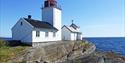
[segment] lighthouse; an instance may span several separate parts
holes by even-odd
[[[44,3],[44,5],[42,9],[42,21],[44,21],[49,23],[54,27],[58,29],[58,31],[56,33],[56,39],[61,40],[61,9],[58,5],[56,0],[45,0]]]

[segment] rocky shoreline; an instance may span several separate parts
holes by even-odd
[[[111,51],[106,52],[102,51],[96,51],[94,54],[97,56],[102,57],[104,59],[104,63],[125,63],[125,55],[121,55]]]
[[[37,48],[33,48],[31,47],[26,49],[25,52],[22,53],[18,55],[14,58],[10,60],[10,63],[16,63],[14,62],[21,63],[125,63],[125,56],[117,54],[113,52],[106,52],[100,51],[96,51],[96,46],[93,44],[86,42],[59,42],[61,43],[57,43],[42,47]]]
[[[101,51],[95,51],[95,52],[86,57],[82,57],[82,56],[69,61],[63,63],[125,63],[125,56],[124,55],[120,55],[111,51],[107,52]]]
[[[59,63],[125,63],[125,56],[124,55],[120,55],[116,53],[111,51],[107,52],[101,51],[96,51],[87,56],[81,56],[74,58],[76,59],[69,60],[62,62]]]
[[[105,52],[99,51],[95,51],[95,52],[87,57],[85,57],[75,60],[77,61],[81,61],[78,63],[125,63],[125,56],[116,54],[117,53],[111,52]],[[74,63],[75,63],[75,62],[74,61]]]

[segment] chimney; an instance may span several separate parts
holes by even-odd
[[[28,19],[31,19],[31,15],[28,15]]]

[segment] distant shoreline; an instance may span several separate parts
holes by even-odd
[[[82,37],[85,38],[125,38],[125,37]]]
[[[12,37],[0,37],[0,40],[13,40]]]

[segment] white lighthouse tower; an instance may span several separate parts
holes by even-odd
[[[57,1],[53,0],[46,0],[44,3],[44,7],[42,9],[42,21],[44,21],[50,23],[52,25],[54,25],[52,26],[58,29],[58,30],[56,33],[55,31],[56,35],[56,40],[61,40],[61,8],[57,5]]]

